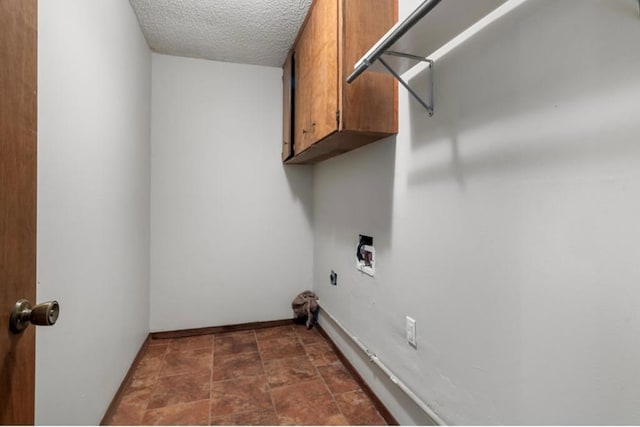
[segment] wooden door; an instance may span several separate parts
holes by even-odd
[[[37,62],[37,0],[0,0],[0,425],[34,424],[35,327],[30,326],[18,336],[9,331],[9,314],[18,299],[25,298],[33,303],[35,299],[36,263],[36,196]]]
[[[387,73],[365,72],[352,83],[343,85],[342,114],[342,130],[396,134],[398,127],[397,116],[397,82],[393,76]],[[356,2],[349,0],[342,0],[344,49],[342,55],[342,81],[353,71],[353,66],[397,21],[397,0],[360,0]]]
[[[310,101],[312,94],[312,86],[313,84],[311,46],[312,42],[313,22],[308,19],[300,35],[297,43],[295,47],[294,60],[295,75],[294,106],[294,151],[296,155],[308,148],[310,144],[310,134],[312,130],[310,112],[311,114]]]
[[[294,150],[296,155],[300,153],[316,142],[337,130],[336,114],[338,110],[338,0],[314,0],[307,20],[296,45],[295,68],[296,81],[295,102],[295,117]]]
[[[310,145],[338,130],[338,123],[335,116],[338,111],[338,0],[317,0],[316,4],[310,19],[312,27],[311,63],[310,67],[313,81],[310,102],[311,107],[312,135]]]

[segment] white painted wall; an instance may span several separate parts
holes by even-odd
[[[290,304],[295,294],[312,287],[313,237],[311,223],[312,175],[309,167],[283,166],[280,160],[282,125],[282,69],[174,57],[153,54],[151,221],[151,330],[156,331],[203,327],[288,318],[292,316]]]
[[[55,327],[37,329],[36,380],[36,424],[89,425],[99,423],[149,330],[149,259],[150,117],[150,53],[127,0],[40,0],[39,4],[38,35],[38,211],[37,255],[38,301],[58,299],[62,313]]]
[[[400,133],[394,137],[317,165],[314,180],[314,288],[326,306],[449,424],[639,424],[640,369],[640,287],[640,121],[637,117],[640,59],[640,23],[637,0],[529,0],[437,60],[435,71],[435,116],[431,118],[400,89]],[[342,346],[401,423],[428,423],[323,317],[322,324]],[[354,254],[358,233],[372,234],[377,252],[376,277],[372,279],[355,270]],[[418,349],[408,346],[404,340],[405,315],[417,319]],[[413,87],[426,88],[426,72],[407,73]],[[327,276],[332,268],[340,274],[338,287],[331,287]],[[404,15],[419,1],[399,2]]]

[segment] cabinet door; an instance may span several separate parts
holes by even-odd
[[[310,100],[312,133],[310,145],[336,131],[338,127],[336,116],[338,109],[338,0],[316,0],[314,8],[310,16],[311,32],[311,53],[310,64],[312,79],[312,91]]]
[[[301,33],[295,48],[294,57],[294,73],[295,77],[294,88],[294,111],[293,118],[294,122],[293,126],[294,130],[294,152],[296,155],[305,150],[310,145],[312,128],[311,123],[311,116],[310,100],[312,96],[312,91],[313,77],[311,73],[311,50],[310,46],[311,42],[313,23],[309,19]]]
[[[284,161],[291,157],[293,153],[292,146],[292,102],[294,78],[292,64],[293,66],[293,55],[292,53],[288,55],[283,68],[283,131],[282,154],[282,160]]]
[[[342,113],[343,129],[362,132],[397,133],[397,83],[393,76],[387,73],[365,72],[352,83],[343,85],[343,102]],[[344,21],[343,80],[353,71],[353,64],[369,50],[371,46],[393,26],[397,20],[397,2],[393,0],[342,0]]]

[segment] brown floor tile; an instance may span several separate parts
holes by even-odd
[[[329,344],[316,329],[307,330],[302,324],[272,328],[176,339],[160,339],[152,340],[133,373],[133,377],[111,419],[109,425],[161,424],[166,425],[326,425],[385,425],[384,420],[341,363]]]
[[[211,425],[221,425],[262,426],[270,426],[279,425],[279,421],[273,409],[268,410],[248,412],[217,417],[211,417]]]
[[[150,341],[149,345],[151,346],[162,345],[169,345],[171,341],[171,339],[153,339],[153,337]]]
[[[310,380],[318,377],[318,372],[314,366],[307,357],[298,357],[296,358],[289,358],[277,359],[264,362],[264,367],[269,383],[273,387],[278,387],[286,385],[290,385]]]
[[[316,409],[316,415],[308,414],[308,416],[297,416],[292,418],[288,416],[283,416],[279,417],[280,425],[308,425],[312,426],[317,425],[334,426],[338,425],[343,426],[348,426],[349,424],[346,418],[342,413],[333,413],[331,408],[324,408],[320,407]]]
[[[329,365],[319,366],[318,370],[324,379],[331,392],[335,394],[343,393],[360,389],[359,385],[355,381],[347,370],[340,362]]]
[[[164,356],[152,356],[144,355],[140,360],[134,371],[133,376],[134,378],[153,377],[157,376],[162,366]]]
[[[125,403],[121,403],[112,417],[107,423],[106,425],[120,426],[133,425],[140,425],[142,421],[145,412],[146,406],[130,405]]]
[[[273,327],[261,329],[256,329],[255,332],[258,341],[262,341],[277,338],[291,337],[295,337],[295,332],[292,326],[288,325],[284,325],[286,326]]]
[[[156,382],[157,378],[153,376],[144,376],[138,377],[134,376],[131,381],[124,393],[123,396],[126,396],[129,390],[135,390],[146,389],[151,390]]]
[[[269,392],[269,387],[265,376],[255,376],[253,377],[244,377],[227,381],[215,382],[211,384],[211,416],[215,417],[246,412],[272,409],[272,404]]]
[[[192,372],[203,372],[210,373],[213,362],[213,355],[212,350],[205,348],[170,352],[165,355],[162,367],[158,375],[161,377],[187,373]]]
[[[115,413],[108,422],[109,425],[136,425],[141,423],[144,414],[147,408],[148,402],[152,392],[152,388],[156,381],[155,377],[142,377],[132,379],[131,383],[124,391]]]
[[[303,347],[295,336],[291,337],[277,338],[259,342],[259,350],[264,361],[282,358],[286,358],[304,356],[305,352]]]
[[[255,335],[253,331],[242,331],[244,332],[239,332],[217,335],[214,338],[214,353],[216,356],[221,355],[248,352],[254,352],[258,351]]]
[[[213,335],[199,335],[190,337],[176,338],[172,339],[169,345],[169,351],[181,351],[197,349],[205,349],[212,350],[213,342]]]
[[[129,386],[124,391],[121,398],[121,403],[131,405],[139,405],[145,408],[152,393],[153,388],[156,382],[156,378],[152,377],[144,377],[140,378],[133,378]]]
[[[205,373],[191,373],[158,378],[149,401],[148,409],[154,409],[181,403],[192,402],[200,400],[209,399],[210,395],[210,372]]]
[[[145,356],[150,357],[162,357],[166,353],[169,346],[168,344],[156,344],[158,345],[148,346],[144,354]]]
[[[293,385],[276,388],[272,390],[272,397],[276,412],[282,424],[291,425],[346,425],[347,421],[342,414],[337,406],[323,381],[320,379],[311,381]]]
[[[305,346],[306,352],[309,358],[315,366],[321,366],[331,364],[337,362],[338,360],[337,356],[328,344],[314,344]]]
[[[253,353],[241,353],[218,356],[214,357],[212,381],[219,381],[248,376],[264,375],[262,363],[259,353],[255,352]]]
[[[358,390],[346,393],[335,396],[335,399],[343,414],[344,414],[351,425],[386,425],[385,421],[375,408],[372,403],[362,390]]]
[[[209,425],[210,403],[208,399],[200,401],[188,403],[184,403],[166,407],[146,411],[141,425]]]
[[[318,332],[316,328],[308,329],[302,325],[298,325],[293,327],[297,336],[304,345],[317,344],[327,344],[327,342],[322,335]]]
[[[319,378],[315,380],[277,388],[271,391],[277,412],[280,414],[280,409],[297,404],[305,404],[309,402],[314,402],[318,404],[333,402],[333,398],[323,380]]]

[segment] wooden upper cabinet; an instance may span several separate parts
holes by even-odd
[[[284,67],[284,94],[291,97],[292,103],[284,105],[283,158],[287,163],[314,163],[340,154],[397,133],[397,83],[391,75],[368,71],[351,84],[346,84],[346,78],[351,72],[356,61],[368,51],[374,43],[397,22],[397,0],[314,0],[307,17]],[[284,151],[291,152],[285,141],[293,145],[293,155],[285,156]]]

